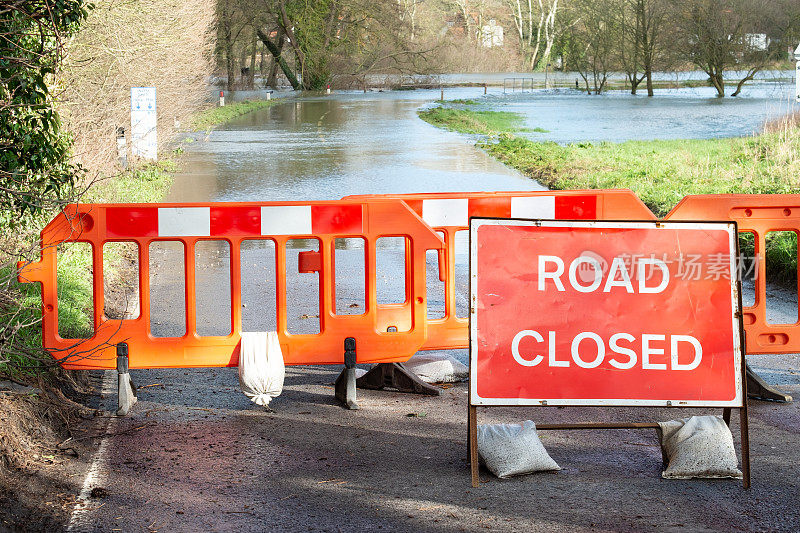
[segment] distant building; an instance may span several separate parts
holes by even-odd
[[[770,43],[770,39],[768,38],[767,34],[763,33],[745,33],[745,42],[748,48],[752,51],[767,51]]]
[[[491,19],[488,24],[483,26],[481,29],[481,43],[484,48],[500,47],[502,48],[504,44],[504,31],[502,26],[497,24],[495,20]]]

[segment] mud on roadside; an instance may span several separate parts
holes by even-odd
[[[87,372],[70,372],[54,369],[48,379],[40,378],[36,386],[27,386],[12,382],[0,380],[0,484],[0,531],[48,531],[61,530],[68,521],[80,487],[79,474],[85,467],[82,459],[90,456],[95,443],[92,436],[100,425],[100,413],[83,405],[98,387],[90,378]]]

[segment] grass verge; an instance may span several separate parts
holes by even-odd
[[[762,134],[748,137],[723,139],[632,141],[620,143],[578,143],[562,145],[551,142],[539,142],[513,135],[517,130],[501,120],[488,120],[484,112],[458,109],[457,122],[447,108],[436,108],[419,113],[422,119],[435,125],[452,130],[486,134],[490,137],[477,144],[499,160],[552,189],[576,189],[625,188],[633,190],[655,215],[663,217],[687,194],[773,194],[796,193],[800,190],[800,120],[794,116],[768,126]],[[797,238],[794,233],[769,233],[765,252],[769,278],[789,283],[797,278]],[[752,239],[742,239],[743,254],[753,253]]]
[[[204,130],[230,121],[234,119],[254,111],[270,107],[280,102],[279,100],[250,100],[228,104],[223,107],[214,107],[197,113],[190,122],[192,130]]]
[[[26,381],[43,372],[52,365],[52,360],[42,352],[41,328],[37,325],[41,315],[41,298],[39,284],[12,281],[9,287],[9,293],[0,304],[0,318],[3,322],[30,326],[18,328],[11,339],[4,339],[4,344],[13,346],[0,356],[0,373],[21,381]],[[58,250],[58,302],[59,332],[65,338],[86,338],[92,336],[93,326],[92,314],[91,249],[85,242],[61,245]],[[171,184],[178,165],[175,159],[162,159],[161,161],[130,170],[113,177],[99,180],[86,194],[82,201],[93,203],[110,202],[143,203],[161,201]],[[106,264],[115,264],[123,259],[104,250]],[[0,279],[7,279],[14,275],[10,264],[0,271]],[[105,274],[114,276],[114,271]]]
[[[522,130],[521,126],[524,121],[524,117],[517,113],[498,111],[479,111],[446,107],[436,107],[418,112],[421,119],[434,125],[453,131],[470,134],[496,135],[502,132],[517,132]]]

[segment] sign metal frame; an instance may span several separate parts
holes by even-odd
[[[723,420],[729,425],[732,409],[739,410],[743,480],[743,486],[746,490],[750,485],[749,434],[747,410],[747,390],[744,330],[742,320],[741,282],[736,264],[739,253],[737,224],[733,221],[708,222],[704,221],[606,221],[519,219],[471,217],[469,221],[469,267],[470,289],[469,332],[469,365],[470,373],[468,397],[468,445],[473,487],[479,487],[477,440],[477,407],[510,406],[589,406],[622,407],[723,408]],[[734,359],[736,397],[729,401],[693,401],[664,399],[656,400],[584,399],[559,399],[481,398],[477,392],[477,293],[477,228],[487,225],[542,227],[619,228],[664,229],[673,228],[726,230],[729,235],[730,255],[730,281],[732,305],[732,324]],[[537,429],[636,429],[649,428],[660,430],[660,426],[654,422],[586,422],[565,424],[537,424]]]

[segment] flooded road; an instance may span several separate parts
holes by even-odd
[[[199,133],[192,136],[195,142],[181,144],[186,151],[182,159],[182,167],[165,201],[187,202],[226,201],[331,200],[350,194],[509,190],[539,190],[543,188],[472,146],[471,137],[444,131],[417,119],[417,110],[441,97],[438,90],[379,92],[342,92],[327,96],[298,98],[245,116],[212,131],[209,135]],[[525,128],[544,128],[546,133],[524,132],[529,138],[563,143],[659,139],[727,137],[751,134],[760,130],[764,123],[797,109],[790,98],[794,87],[784,83],[760,83],[746,87],[740,97],[717,99],[711,88],[659,89],[655,97],[633,96],[624,91],[611,91],[599,96],[589,96],[578,91],[566,89],[509,94],[503,94],[502,88],[492,87],[484,98],[482,87],[445,89],[445,100],[468,99],[478,102],[478,108],[516,112],[527,116]]]
[[[208,137],[198,134],[199,141],[184,146],[186,152],[181,169],[166,201],[240,201],[329,200],[352,194],[489,190],[542,190],[541,186],[493,159],[458,136],[430,125],[418,119],[416,112],[419,107],[439,97],[439,91],[401,91],[388,93],[341,93],[327,97],[297,99],[247,115],[213,131]],[[482,94],[482,89],[471,88],[448,91],[448,97],[467,98]]]
[[[439,98],[439,90],[335,93],[329,96],[295,99],[245,116],[212,131],[210,135],[196,134],[194,143],[184,144],[183,164],[166,201],[185,202],[221,201],[332,200],[350,194],[509,190],[537,190],[543,187],[487,156],[464,136],[441,130],[416,118],[417,110]],[[502,88],[492,87],[485,98],[481,87],[446,89],[445,99],[474,99],[483,108],[517,112],[527,116],[526,127],[547,129],[548,133],[526,133],[531,139],[566,142],[725,137],[753,134],[766,122],[794,109],[788,98],[793,88],[786,84],[764,83],[746,88],[740,98],[715,99],[711,88],[660,90],[654,99],[614,90],[600,96],[588,96],[572,89],[503,95]]]

